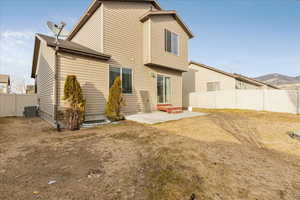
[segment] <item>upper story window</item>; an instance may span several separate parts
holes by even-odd
[[[166,29],[165,30],[165,51],[170,52],[168,53],[172,53],[176,55],[179,55],[179,36],[177,34],[170,31]]]
[[[124,68],[112,67],[110,65],[109,70],[109,87],[110,89],[114,82],[114,80],[118,77],[120,77],[122,82],[122,92],[126,94],[131,94],[132,92],[132,69],[128,68]]]
[[[207,92],[214,91],[219,91],[220,89],[220,82],[207,82]]]

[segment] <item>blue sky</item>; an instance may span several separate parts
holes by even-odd
[[[190,27],[196,37],[190,41],[190,59],[231,72],[239,73],[253,77],[269,73],[280,73],[292,76],[300,75],[300,0],[159,0],[164,9],[175,9]],[[0,0],[0,73],[6,73],[17,79],[23,79],[30,83],[30,76],[33,48],[34,33],[38,32],[50,34],[46,26],[46,21],[51,20],[57,22],[63,20],[67,22],[69,31],[88,6],[91,0],[30,0],[22,1]]]

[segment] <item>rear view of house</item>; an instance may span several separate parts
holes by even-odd
[[[72,30],[66,40],[60,40],[58,46],[54,38],[40,34],[36,34],[32,71],[32,77],[36,79],[36,88],[39,100],[40,115],[51,122],[55,121],[57,111],[65,106],[62,100],[64,81],[68,75],[76,75],[82,87],[84,96],[87,102],[86,109],[86,119],[91,120],[104,118],[104,109],[110,88],[116,77],[120,76],[122,80],[122,88],[126,103],[123,113],[150,112],[156,109],[157,104],[171,104],[177,107],[182,107],[182,73],[188,70],[188,40],[193,37],[192,33],[175,11],[163,10],[155,0],[134,0],[126,1],[104,0],[95,0],[90,6]]]
[[[4,94],[10,93],[10,79],[9,75],[6,75],[0,74],[0,95],[1,93]]]

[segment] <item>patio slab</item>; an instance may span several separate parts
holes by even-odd
[[[157,112],[147,113],[142,113],[131,115],[126,116],[126,119],[129,120],[141,123],[150,124],[154,124],[171,121],[187,118],[206,115],[208,114],[202,113],[186,111],[182,112],[184,113],[174,114],[169,114],[165,112],[155,111]]]

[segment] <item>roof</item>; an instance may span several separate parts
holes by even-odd
[[[148,2],[152,3],[155,8],[159,10],[162,10],[161,6],[159,4],[156,0],[93,0],[93,1],[86,11],[85,11],[83,15],[79,20],[79,21],[73,28],[69,34],[67,40],[71,40],[84,25],[94,13],[100,6],[102,2],[106,1],[110,1],[129,2]]]
[[[110,55],[104,54],[91,49],[81,45],[74,42],[63,40],[59,40],[58,45],[56,43],[56,38],[41,34],[36,34],[35,46],[34,50],[34,54],[32,68],[32,73],[31,77],[34,78],[36,70],[37,61],[39,49],[39,45],[40,41],[46,42],[47,46],[55,48],[58,47],[58,51],[63,52],[75,54],[85,56],[96,58],[99,59],[108,60],[112,57]]]
[[[249,77],[247,77],[243,75],[234,73],[235,76],[237,76],[236,80],[237,79],[244,81],[247,81],[254,84],[265,85],[274,89],[281,89],[273,85],[260,81],[257,80]]]
[[[189,36],[191,38],[195,37],[189,28],[183,21],[180,17],[175,10],[159,10],[157,11],[150,11],[144,14],[144,15],[140,17],[140,21],[143,22],[144,22],[149,19],[149,18],[153,16],[164,15],[170,15],[174,17],[175,19],[179,24],[185,31]]]
[[[265,85],[272,88],[276,89],[280,89],[279,88],[273,85],[265,83],[249,77],[239,74],[234,73],[230,73],[217,69],[213,67],[209,66],[199,63],[192,61],[188,64],[193,64],[216,72],[234,78],[234,79],[249,83],[257,86],[261,86]]]
[[[213,67],[202,64],[197,62],[192,61],[188,64],[190,65],[192,64],[197,65],[201,67],[203,67],[210,70],[220,73],[224,75],[226,75],[233,78],[237,78],[236,77],[234,74],[223,71]]]
[[[53,47],[54,47],[58,46],[61,51],[72,51],[72,53],[76,53],[80,54],[89,55],[94,57],[108,60],[112,56],[105,54],[104,54],[89,48],[81,45],[77,43],[65,40],[59,40],[58,45],[56,43],[56,38],[41,34],[37,34],[37,38],[38,37],[46,42],[48,46]]]
[[[10,76],[8,75],[0,74],[0,83],[8,83],[9,86],[10,84]]]

